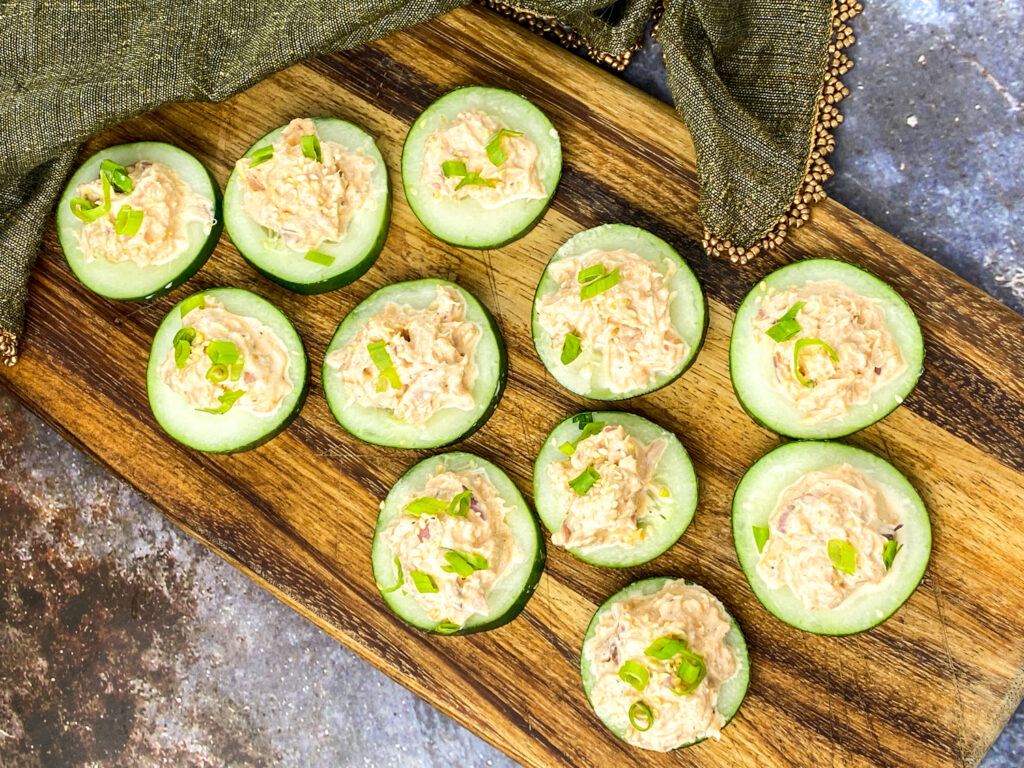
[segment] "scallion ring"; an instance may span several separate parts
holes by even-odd
[[[300,142],[302,153],[306,158],[315,160],[317,162],[322,162],[322,150],[320,142],[318,138],[315,134],[308,134],[301,137]]]
[[[630,723],[637,731],[644,732],[651,728],[655,719],[651,708],[643,701],[637,701],[632,704],[628,711],[628,715]],[[639,718],[642,722],[637,722]]]
[[[638,691],[643,692],[649,681],[649,673],[646,667],[642,664],[633,660],[626,660],[620,667],[618,671],[618,677]]]
[[[563,365],[568,365],[574,361],[581,354],[581,341],[580,337],[573,333],[567,333],[564,340],[560,356],[560,360]]]
[[[611,272],[588,283],[582,286],[580,290],[580,300],[586,300],[592,298],[604,292],[618,284],[620,277],[619,269],[615,268]]]
[[[823,346],[831,360],[835,363],[839,362],[838,356],[834,349],[826,342],[817,338],[803,338],[797,340],[794,346],[793,371],[794,375],[801,384],[806,387],[815,387],[816,381],[805,378],[800,369],[800,356],[803,349],[809,346]]]

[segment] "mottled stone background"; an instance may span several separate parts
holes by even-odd
[[[72,448],[0,390],[0,765],[9,768],[81,766],[408,766],[508,766],[511,762],[346,651],[179,531],[140,498]],[[1017,229],[1024,176],[1024,141],[1021,137],[1024,66],[1018,45],[1024,22],[1024,0],[869,0],[856,25],[855,69],[844,79],[851,90],[833,161],[838,175],[828,186],[832,196],[1019,310],[1024,313],[1024,263]],[[985,768],[1024,766],[1024,713],[1020,711],[985,761]],[[656,44],[648,44],[625,75],[640,86],[667,98]]]

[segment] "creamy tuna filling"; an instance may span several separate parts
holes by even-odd
[[[481,334],[480,326],[464,319],[467,306],[457,292],[449,286],[438,286],[435,300],[426,310],[388,303],[380,313],[372,317],[350,342],[327,357],[327,364],[338,370],[350,401],[368,407],[391,409],[396,419],[412,424],[424,424],[438,411],[445,408],[471,409],[476,405],[471,390],[478,373],[472,355]],[[373,347],[382,344],[394,373],[386,373],[374,359]]]
[[[757,572],[770,588],[789,587],[805,607],[812,610],[836,608],[858,588],[880,584],[887,573],[883,557],[885,546],[899,527],[898,520],[886,503],[883,493],[859,471],[845,463],[826,470],[810,472],[783,491],[769,519],[769,536],[757,566]],[[842,572],[829,554],[829,541],[845,542],[854,550],[855,561],[852,573]]]
[[[482,469],[460,472],[440,471],[431,477],[422,491],[409,497],[404,504],[424,499],[437,501],[442,509],[454,498],[468,490],[469,498],[464,515],[441,509],[414,514],[409,510],[387,526],[381,534],[382,540],[400,562],[402,579],[400,588],[415,599],[431,620],[462,626],[473,615],[488,615],[488,592],[509,570],[522,561],[523,556],[506,521],[509,509]],[[463,563],[471,563],[469,570]]]
[[[181,255],[188,248],[190,223],[198,222],[202,225],[204,234],[209,234],[214,222],[212,201],[200,196],[169,167],[159,162],[141,161],[125,168],[132,184],[131,192],[125,195],[115,187],[110,188],[110,211],[91,222],[85,223],[76,234],[86,263],[102,258],[112,263],[131,262],[142,268],[166,264]],[[115,229],[118,215],[124,205],[143,213],[138,231],[131,235],[118,235]],[[98,207],[104,204],[103,183],[98,180],[77,186],[77,195]]]
[[[667,259],[663,273],[651,262],[634,253],[621,249],[609,252],[596,250],[552,263],[548,272],[559,285],[556,291],[542,298],[538,305],[538,316],[541,327],[550,335],[554,353],[559,354],[570,333],[580,339],[581,358],[587,361],[582,368],[583,375],[591,379],[595,374],[603,376],[608,390],[619,393],[653,385],[659,372],[671,372],[679,366],[689,350],[672,325],[671,302],[674,296],[667,287],[676,267]],[[608,275],[618,269],[618,281],[611,287],[587,298],[582,298],[580,271],[599,267]]]
[[[886,324],[877,302],[860,295],[839,281],[821,281],[788,288],[783,291],[767,290],[751,323],[755,339],[771,351],[774,370],[772,384],[802,415],[805,422],[814,423],[845,415],[853,406],[867,403],[873,391],[901,373],[906,368],[898,346]],[[800,328],[800,332],[781,343],[773,340],[766,332],[801,301],[803,305],[794,317]],[[817,339],[825,342],[835,354],[831,355],[825,345],[804,343],[796,360],[796,345],[802,339]]]
[[[633,546],[644,540],[646,531],[642,524],[644,518],[657,504],[664,489],[652,486],[651,480],[665,448],[665,441],[660,439],[647,446],[632,438],[621,425],[609,426],[579,442],[570,458],[549,464],[547,470],[549,480],[558,491],[567,514],[560,529],[551,538],[552,543],[566,548],[587,549],[610,545]],[[570,484],[590,468],[599,478],[582,494],[577,493]]]
[[[666,751],[701,738],[719,738],[726,719],[716,710],[720,686],[735,675],[738,665],[734,653],[724,641],[731,625],[723,611],[704,589],[674,580],[652,595],[638,595],[614,604],[601,615],[594,634],[583,647],[584,660],[592,667],[595,681],[589,697],[599,717],[622,728],[626,742],[652,750]],[[665,636],[685,640],[687,649],[703,658],[707,668],[706,675],[693,692],[681,695],[670,689],[679,687],[678,658],[663,660],[653,658],[645,653],[655,641]],[[621,678],[619,672],[626,662],[638,664],[648,671],[648,680],[641,691]],[[649,729],[641,731],[631,724],[628,713],[636,702],[643,702],[654,716]]]
[[[315,123],[308,119],[294,119],[285,128],[279,139],[273,143],[273,154],[270,159],[254,164],[251,158],[241,158],[236,164],[244,212],[256,222],[280,238],[284,245],[295,251],[310,251],[323,243],[342,241],[351,217],[368,205],[371,195],[372,173],[377,161],[362,154],[348,152],[338,143],[319,140],[320,159],[304,154],[302,140],[304,136],[317,136]]]
[[[183,396],[194,409],[225,412],[234,408],[242,408],[258,415],[273,413],[293,388],[288,375],[290,360],[283,342],[271,329],[255,318],[238,315],[229,311],[216,299],[206,295],[204,305],[189,311],[182,321],[182,328],[194,331],[183,355],[173,347],[159,368],[159,375],[171,390]],[[229,364],[214,362],[221,355],[237,355],[236,362]]]
[[[530,139],[516,131],[509,132],[497,119],[479,110],[462,111],[451,121],[444,124],[428,136],[425,142],[420,184],[433,191],[434,195],[460,200],[469,196],[486,208],[495,208],[516,199],[544,199],[546,194],[537,171],[538,149]],[[488,153],[489,143],[493,151]]]

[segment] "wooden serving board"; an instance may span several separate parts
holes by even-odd
[[[107,301],[89,293],[69,274],[51,227],[34,277],[21,362],[0,374],[3,385],[91,456],[137,488],[172,520],[352,650],[523,764],[531,766],[970,766],[976,764],[1021,698],[1024,661],[1024,555],[1019,534],[1024,492],[1024,319],[835,203],[825,202],[781,250],[742,268],[702,255],[693,145],[673,111],[602,71],[479,8],[468,8],[350,53],[320,58],[284,71],[221,105],[172,105],[108,131],[89,143],[88,153],[110,144],[147,139],[173,142],[196,154],[224,185],[233,160],[257,137],[296,116],[330,114],[354,121],[378,137],[395,186],[393,223],[385,250],[366,278],[325,296],[301,297],[269,283],[244,264],[226,236],[198,278],[170,296],[143,306]],[[331,420],[316,372],[306,407],[290,429],[261,449],[235,456],[201,455],[177,444],[158,429],[146,404],[145,369],[150,339],[162,316],[188,291],[220,285],[242,286],[269,298],[293,319],[307,346],[314,373],[337,322],[361,299],[388,282],[434,275],[456,281],[481,298],[497,317],[510,351],[510,384],[493,419],[462,446],[504,466],[529,499],[532,462],[549,430],[567,414],[592,405],[566,392],[542,369],[531,344],[528,318],[534,287],[550,254],[573,233],[607,221],[646,227],[676,246],[695,269],[711,301],[710,331],[695,366],[667,389],[622,405],[675,430],[691,453],[701,479],[701,501],[694,523],[670,552],[647,566],[623,571],[597,569],[550,547],[546,574],[522,617],[501,629],[467,638],[431,638],[407,627],[384,606],[371,577],[369,551],[377,504],[403,471],[426,454],[368,446],[347,435]],[[880,424],[848,439],[891,460],[918,487],[932,514],[935,542],[931,564],[920,588],[892,620],[860,636],[833,639],[801,633],[770,616],[755,599],[741,574],[730,539],[730,495],[744,470],[781,439],[755,426],[734,400],[726,362],[732,311],[757,279],[783,263],[814,255],[851,260],[883,278],[907,298],[922,322],[927,348],[927,370],[908,402]],[[683,575],[711,588],[742,623],[751,651],[753,674],[748,699],[721,741],[666,755],[631,749],[604,730],[586,704],[576,671],[583,632],[597,603],[632,580],[655,574]],[[400,149],[409,124],[435,97],[462,84],[488,84],[520,90],[550,116],[562,136],[566,164],[560,188],[542,223],[525,238],[498,251],[470,252],[442,244],[417,224],[404,199],[399,178]]]

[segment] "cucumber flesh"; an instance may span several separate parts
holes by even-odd
[[[837,443],[807,441],[784,444],[763,456],[746,472],[736,489],[732,506],[732,529],[738,559],[751,588],[764,607],[779,619],[799,629],[821,635],[847,635],[867,630],[888,618],[910,597],[923,577],[931,552],[931,525],[923,501],[908,480],[892,465],[871,453],[855,447]],[[883,492],[886,502],[897,514],[902,525],[895,538],[902,546],[895,558],[891,569],[880,584],[860,586],[836,608],[817,610],[807,609],[787,586],[771,589],[756,571],[760,557],[752,530],[753,526],[766,527],[782,491],[809,472],[827,469],[845,463],[850,464]]]
[[[138,142],[110,147],[96,153],[86,160],[71,177],[57,206],[56,219],[57,233],[67,262],[73,273],[89,289],[109,299],[140,301],[162,296],[185,282],[201,268],[214,250],[222,229],[220,190],[206,168],[192,155],[172,145],[160,142]],[[131,261],[113,263],[101,256],[87,263],[77,236],[85,224],[70,211],[70,200],[78,196],[77,186],[99,179],[101,162],[108,159],[127,167],[142,161],[158,162],[171,168],[197,195],[211,202],[214,222],[209,232],[200,221],[189,222],[187,247],[176,257],[164,264],[141,267]]]
[[[306,252],[293,250],[250,217],[243,208],[242,193],[237,170],[233,170],[226,186],[224,202],[225,221],[229,235],[241,254],[257,271],[286,288],[302,294],[322,293],[345,286],[362,276],[374,263],[386,240],[391,212],[390,183],[386,164],[372,137],[354,124],[335,118],[312,118],[320,141],[337,143],[348,152],[363,155],[376,161],[371,176],[370,198],[365,206],[350,217],[343,237],[339,242],[324,241],[314,250],[333,258],[333,262],[327,265],[305,259]],[[261,138],[248,149],[243,157],[248,157],[261,148],[272,144],[279,139],[286,126],[282,126]]]
[[[536,519],[515,485],[501,469],[486,460],[469,453],[452,452],[431,457],[416,464],[402,476],[387,495],[379,513],[374,533],[371,556],[374,578],[386,603],[398,616],[411,625],[425,631],[446,634],[469,634],[499,627],[514,619],[523,609],[536,588],[545,563],[545,548]],[[410,496],[423,489],[430,477],[441,471],[459,472],[477,468],[483,469],[507,507],[506,521],[523,556],[522,560],[493,585],[487,595],[488,615],[474,614],[458,632],[446,632],[429,617],[414,597],[402,589],[389,590],[399,579],[394,553],[381,539],[381,532],[403,513]]]
[[[308,364],[302,341],[286,316],[266,300],[246,290],[234,288],[216,288],[193,294],[210,296],[221,302],[228,311],[238,315],[256,318],[265,325],[281,340],[289,354],[288,377],[293,389],[283,399],[276,410],[268,414],[255,414],[243,408],[233,408],[222,414],[214,414],[195,409],[186,398],[170,389],[159,374],[159,368],[172,348],[174,335],[183,327],[180,308],[191,296],[174,305],[159,326],[152,343],[147,372],[147,388],[151,409],[159,425],[178,442],[203,452],[230,453],[254,448],[266,442],[287,427],[298,414],[305,399],[308,386]]]
[[[521,237],[540,219],[554,194],[561,174],[562,156],[558,133],[544,114],[521,95],[502,89],[472,86],[456,89],[436,100],[417,118],[409,132],[403,149],[402,174],[406,197],[414,213],[425,228],[439,238],[452,244],[470,248],[495,248]],[[429,136],[447,121],[451,121],[462,111],[479,110],[495,118],[507,128],[521,132],[538,147],[537,170],[546,198],[512,200],[496,208],[486,208],[470,196],[457,200],[444,196],[438,197],[420,182],[425,142]]]
[[[660,238],[640,228],[622,224],[607,224],[578,233],[561,246],[552,257],[539,282],[534,299],[532,317],[532,333],[535,348],[542,362],[555,379],[570,391],[588,398],[609,401],[633,397],[660,389],[678,378],[694,361],[703,343],[708,323],[708,309],[702,287],[691,269],[674,248]],[[550,274],[551,265],[561,260],[582,255],[592,250],[612,251],[623,249],[654,263],[664,275],[666,262],[672,262],[676,269],[668,283],[670,291],[675,294],[670,306],[672,325],[687,347],[687,353],[672,371],[659,372],[649,385],[621,393],[611,389],[604,374],[603,350],[585,350],[567,366],[561,362],[561,349],[555,349],[550,336],[539,321],[538,306],[542,298],[558,290],[559,284]]]
[[[645,538],[634,547],[617,544],[593,548],[568,550],[578,559],[594,565],[610,567],[629,567],[646,563],[666,551],[678,540],[693,518],[698,498],[698,482],[693,466],[685,449],[674,434],[637,415],[620,412],[592,412],[593,421],[622,426],[630,436],[648,446],[658,438],[666,441],[666,447],[651,481],[654,485],[668,489],[668,496],[659,502],[653,513],[644,518]],[[580,439],[581,427],[570,417],[558,425],[545,442],[534,466],[534,497],[539,517],[549,531],[554,534],[560,529],[568,511],[561,496],[548,479],[547,468],[553,462],[567,460],[566,456],[559,448],[562,444]]]

